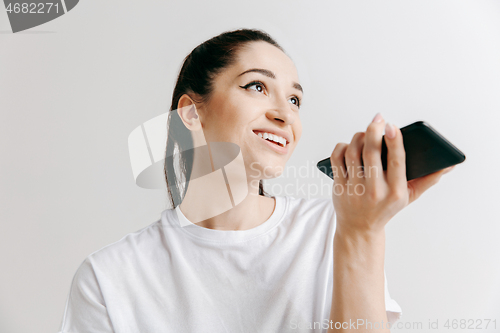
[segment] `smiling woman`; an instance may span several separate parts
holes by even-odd
[[[302,136],[300,114],[303,92],[294,63],[270,36],[259,30],[242,29],[223,33],[199,45],[185,58],[174,89],[170,111],[166,157],[173,156],[176,150],[182,152],[178,167],[173,158],[165,158],[165,175],[172,207],[162,212],[160,220],[88,256],[75,275],[66,306],[61,332],[312,332],[349,331],[353,327],[348,322],[365,323],[359,330],[366,332],[388,332],[388,322],[395,322],[401,315],[401,308],[389,295],[384,268],[384,224],[399,210],[438,180],[439,173],[412,184],[412,194],[405,193],[404,163],[400,163],[404,153],[400,132],[387,127],[388,167],[383,179],[370,179],[346,174],[345,178],[335,180],[341,187],[350,181],[367,187],[366,195],[359,198],[336,197],[325,199],[307,199],[271,196],[263,191],[262,180],[279,176]],[[364,133],[356,133],[351,144],[338,144],[332,154],[332,164],[342,169],[346,163],[364,160],[366,165],[379,166],[383,123],[379,114]],[[238,145],[241,158],[241,174],[231,173],[229,166],[215,178],[216,142]],[[243,187],[246,194],[241,201],[214,215],[214,208],[221,179],[230,194]],[[191,177],[198,169],[197,162],[210,160],[211,168],[205,177]],[[206,218],[197,221],[200,212],[207,212]],[[180,184],[184,177],[186,185],[181,189]]]
[[[199,187],[189,182],[192,165],[197,163],[196,151],[188,149],[213,142],[232,142],[240,147],[247,178],[236,186],[248,188],[248,195],[243,201],[223,214],[208,218],[198,223],[202,227],[235,230],[253,229],[268,219],[274,210],[275,200],[265,194],[262,183],[263,175],[279,176],[299,141],[302,131],[299,113],[303,90],[299,83],[297,71],[292,61],[272,38],[260,31],[242,30],[228,34],[223,34],[205,42],[193,50],[186,58],[178,78],[171,105],[171,116],[168,126],[170,130],[166,156],[172,156],[175,147],[184,152],[181,156],[181,168],[187,183],[182,194],[178,186],[179,181],[171,158],[165,166],[165,173],[173,207],[179,206],[188,218],[194,222],[193,209],[198,215],[202,205],[199,199],[192,201],[190,193],[202,193]],[[202,128],[203,136],[197,143],[185,140],[196,128]],[[209,187],[209,182],[205,180],[202,187]]]
[[[191,104],[195,105],[203,128],[203,132],[207,143],[219,141],[236,143],[241,148],[246,164],[247,174],[251,176],[249,165],[253,162],[261,167],[283,168],[298,142],[301,132],[300,119],[298,113],[302,96],[302,89],[293,63],[273,39],[260,31],[243,30],[231,34],[221,35],[206,42],[194,49],[186,59],[180,72],[173,96],[171,110],[181,109]],[[182,151],[192,145],[181,132],[189,131],[185,126],[189,119],[179,119],[176,113],[171,113],[169,124],[171,141],[167,144],[167,156],[172,155],[175,145]],[[172,165],[165,165],[165,172],[173,207],[180,203],[180,190],[176,187],[177,179]],[[263,146],[258,144],[251,133],[265,135],[266,142],[279,142]],[[258,151],[260,147],[268,147],[284,156],[277,156],[268,150]],[[259,195],[265,196],[262,180],[259,180]],[[182,166],[190,168],[186,161],[181,161]],[[189,178],[189,169],[184,172]]]

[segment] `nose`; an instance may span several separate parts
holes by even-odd
[[[269,119],[278,121],[284,125],[290,125],[294,122],[296,117],[293,110],[292,110],[289,102],[284,98],[279,97],[275,102],[274,106],[269,109],[266,115]]]

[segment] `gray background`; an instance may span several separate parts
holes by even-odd
[[[62,17],[24,32],[12,35],[5,10],[0,10],[0,262],[0,332],[55,332],[59,329],[72,277],[85,256],[155,221],[168,206],[165,190],[145,190],[134,184],[126,142],[131,131],[144,122],[167,111],[180,62],[197,44],[224,31],[242,27],[263,29],[277,39],[296,63],[305,93],[301,116],[304,128],[302,139],[288,165],[295,168],[309,164],[308,173],[299,183],[332,185],[325,176],[311,173],[317,161],[328,156],[338,141],[349,142],[354,132],[363,131],[377,112],[400,127],[420,119],[429,122],[467,155],[467,161],[442,178],[441,182],[397,215],[387,226],[386,268],[390,292],[403,309],[403,322],[422,322],[425,328],[429,320],[464,319],[494,318],[500,331],[500,259],[498,205],[500,197],[498,188],[500,97],[500,2],[479,0],[375,1],[180,1],[146,2],[86,0]],[[291,177],[282,177],[266,184],[278,192],[281,185],[296,181]],[[316,195],[297,190],[296,196],[329,196],[328,189]]]

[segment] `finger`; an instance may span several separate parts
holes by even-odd
[[[392,191],[396,191],[405,187],[407,182],[406,173],[406,159],[401,130],[392,124],[387,123],[385,129],[385,140],[387,147],[387,183]]]
[[[365,136],[365,141],[362,156],[364,167],[367,189],[374,188],[376,187],[377,183],[383,180],[383,168],[381,159],[382,149],[382,139],[385,123],[383,118],[379,112],[367,128]]]
[[[409,204],[417,199],[428,189],[434,185],[440,180],[441,176],[447,173],[452,170],[454,166],[448,168],[437,171],[428,175],[424,176],[408,181],[407,185],[409,197]]]
[[[442,170],[444,171],[443,174],[445,174],[449,172],[454,169],[456,165],[455,165],[448,167]]]
[[[345,184],[348,176],[345,165],[344,158],[345,152],[349,144],[343,143],[338,143],[335,147],[330,157],[332,168],[332,173],[334,178],[334,182],[342,184]]]
[[[348,177],[355,182],[361,178],[365,178],[362,172],[362,167],[361,154],[364,144],[365,132],[357,132],[353,137],[345,152],[345,164],[347,167]]]

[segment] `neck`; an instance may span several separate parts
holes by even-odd
[[[222,230],[246,230],[251,229],[263,223],[271,216],[274,209],[275,203],[273,198],[266,197],[259,195],[258,181],[248,181],[243,184],[238,182],[238,186],[234,186],[234,182],[228,187],[223,178],[215,175],[201,181],[190,181],[184,198],[180,206],[182,212],[188,220],[204,228]],[[235,192],[240,191],[244,185],[249,193],[241,200],[231,200],[231,197],[235,198],[231,191]],[[219,170],[222,177],[223,172]]]
[[[230,143],[211,143],[207,145],[208,152],[202,149],[195,150],[193,165],[192,178],[188,183],[188,188],[180,206],[181,211],[189,221],[205,228],[223,230],[245,230],[253,228],[261,224],[269,218],[274,210],[275,200],[271,198],[259,195],[259,180],[249,176],[242,154],[238,147],[235,151]]]

